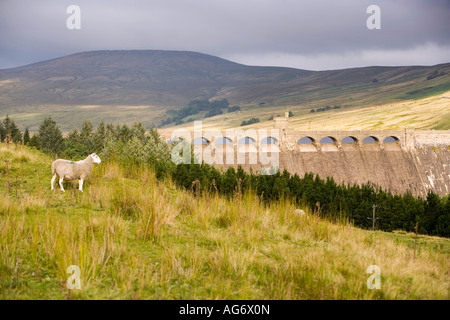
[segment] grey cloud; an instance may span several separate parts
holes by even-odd
[[[323,68],[339,68],[345,66],[345,56],[365,65],[375,64],[378,59],[363,58],[362,53],[372,50],[383,53],[386,58],[381,60],[388,62],[391,51],[394,60],[399,51],[415,50],[419,47],[433,45],[433,51],[426,51],[433,56],[418,58],[416,64],[428,64],[442,55],[450,45],[449,28],[450,5],[445,0],[422,1],[382,0],[374,2],[381,7],[381,30],[367,30],[366,25],[366,8],[375,1],[369,0],[324,0],[318,1],[280,0],[126,0],[109,1],[103,0],[42,0],[38,1],[4,0],[0,2],[0,68],[11,67],[81,51],[104,49],[165,49],[198,51],[225,57],[245,57],[245,63],[255,64],[265,59],[267,64],[290,66],[290,60],[285,57],[304,57],[304,66],[294,66],[306,69],[316,69],[315,56],[342,57],[334,60],[335,64]],[[69,31],[64,24],[67,18],[66,9],[72,3],[81,7],[82,30]]]

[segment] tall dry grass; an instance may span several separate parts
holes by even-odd
[[[267,206],[253,193],[242,194],[237,190],[233,199],[227,199],[213,192],[202,194],[178,189],[170,179],[158,182],[151,170],[141,167],[123,169],[120,165],[106,161],[94,169],[83,193],[69,188],[65,194],[56,189],[51,193],[48,181],[36,179],[35,167],[48,165],[52,159],[26,149],[20,150],[21,156],[17,157],[15,149],[2,147],[11,154],[2,157],[11,160],[12,172],[19,172],[19,159],[23,156],[29,160],[24,161],[28,198],[7,190],[5,186],[6,179],[4,171],[0,178],[0,298],[107,299],[448,299],[450,241],[445,239],[422,237],[417,249],[407,244],[415,240],[409,235],[367,231],[356,228],[343,221],[334,223],[323,219],[313,212],[298,213],[296,205],[288,201],[280,201]],[[66,284],[69,275],[66,268],[75,264],[81,268],[81,290],[68,291]],[[367,287],[367,268],[371,265],[378,265],[381,271],[381,290],[372,290]],[[45,167],[40,172],[45,176]]]

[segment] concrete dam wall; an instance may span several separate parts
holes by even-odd
[[[168,131],[160,130],[161,136],[170,143],[180,138],[190,142],[196,155],[202,160],[224,170],[231,166],[237,168],[239,164],[246,170],[257,172],[264,168],[269,169],[273,164],[281,170],[287,169],[291,174],[297,173],[301,177],[308,172],[318,174],[321,178],[332,177],[337,183],[356,184],[360,185],[368,182],[373,185],[388,189],[397,194],[403,194],[408,190],[417,196],[425,197],[429,189],[442,196],[449,193],[450,185],[450,130],[415,130],[411,129],[399,130],[353,131],[294,131],[287,128],[287,122],[282,119],[272,129],[224,130],[199,130],[195,127],[193,131],[184,130]]]
[[[301,177],[307,172],[317,173],[321,178],[333,177],[336,182],[342,182],[360,185],[367,182],[390,190],[394,193],[402,194],[409,190],[415,195],[426,196],[428,190],[432,190],[440,195],[444,195],[449,192],[450,158],[450,151],[446,149],[434,149],[428,146],[422,149],[404,150],[399,147],[392,146],[383,150],[377,150],[376,145],[363,148],[353,145],[346,146],[340,150],[333,152],[328,151],[308,152],[295,151],[285,152],[280,152],[280,170],[286,169],[292,173],[297,172]]]

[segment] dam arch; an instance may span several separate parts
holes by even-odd
[[[332,136],[324,136],[320,141],[320,150],[325,152],[330,151],[338,151],[338,143],[337,139]]]
[[[194,145],[209,145],[210,143],[210,142],[207,138],[203,137],[198,137],[196,138],[192,141],[193,146]]]
[[[316,140],[312,137],[308,136],[304,136],[297,141],[297,144],[299,151],[304,152],[316,152],[318,151],[317,144]]]
[[[341,140],[341,144],[358,144],[359,140],[356,137],[352,136],[347,136],[345,137]]]
[[[304,144],[306,145],[311,144],[315,144],[316,142],[314,138],[307,136],[300,138],[297,142],[297,144]]]
[[[369,143],[379,143],[379,139],[377,137],[373,136],[368,136],[366,137],[362,140],[363,145],[364,144]]]
[[[221,137],[217,139],[214,142],[214,144],[219,145],[231,145],[233,144],[233,140],[227,137]]]
[[[335,144],[337,143],[337,139],[331,136],[327,136],[323,137],[320,141],[321,146],[322,145],[327,144]]]
[[[263,144],[274,145],[278,144],[278,139],[274,138],[275,137],[267,136],[269,137],[264,137],[261,141],[260,143]]]
[[[400,139],[398,137],[394,136],[388,136],[383,139],[383,143],[399,143],[400,141]]]
[[[239,142],[236,144],[241,145],[255,145],[256,140],[254,138],[247,136],[244,137],[237,141]]]

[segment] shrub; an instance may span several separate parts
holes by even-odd
[[[260,122],[260,119],[258,118],[252,118],[247,121],[243,121],[241,122],[241,126],[249,125],[252,124]]]

